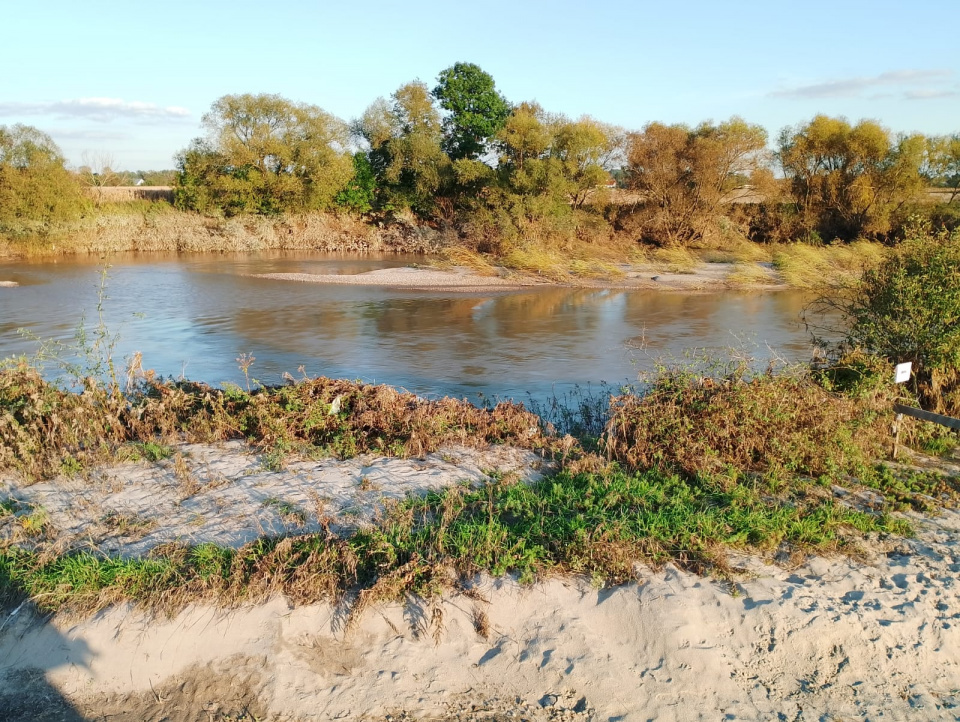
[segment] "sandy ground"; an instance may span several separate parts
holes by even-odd
[[[956,720],[960,712],[960,557],[960,515],[952,512],[923,524],[919,537],[876,552],[866,562],[818,558],[792,571],[747,560],[744,580],[732,586],[666,567],[662,571],[638,570],[638,581],[616,589],[597,589],[584,582],[555,580],[527,588],[508,580],[479,580],[472,596],[449,596],[436,605],[387,605],[368,611],[354,628],[344,629],[344,611],[324,604],[293,609],[281,598],[260,606],[226,611],[196,606],[171,619],[155,619],[123,606],[86,621],[38,620],[26,611],[5,620],[0,639],[0,690],[0,719],[287,720],[355,719],[814,720]]]
[[[451,271],[411,267],[382,269],[356,274],[319,274],[285,273],[252,274],[253,277],[284,281],[341,285],[367,285],[387,287],[412,288],[435,290],[465,290],[488,289],[513,290],[527,286],[538,285],[535,280],[519,277],[509,279],[496,276],[482,276],[461,268]]]
[[[19,285],[17,282],[9,281],[4,281],[0,280],[0,288],[9,288],[16,287]]]
[[[11,476],[0,476],[0,499],[14,499],[20,507],[19,515],[0,520],[0,538],[25,541],[20,517],[36,513],[44,520],[44,540],[61,548],[91,548],[107,554],[129,557],[142,556],[161,543],[178,542],[193,545],[208,542],[235,548],[264,535],[314,533],[326,525],[336,533],[347,533],[373,521],[389,502],[456,484],[483,484],[492,472],[528,481],[539,479],[544,462],[536,453],[498,445],[481,450],[456,446],[420,458],[406,459],[365,455],[346,460],[293,461],[277,472],[264,467],[265,461],[240,440],[216,445],[179,445],[174,456],[157,463],[131,462],[104,467],[86,477],[60,478],[27,486]]]
[[[283,598],[229,610],[197,605],[166,619],[126,606],[113,607],[89,619],[39,618],[29,605],[0,614],[0,720],[165,720],[176,722],[222,720],[743,720],[960,720],[960,511],[931,518],[911,517],[919,532],[915,539],[870,540],[862,558],[814,558],[795,568],[774,567],[753,556],[735,555],[736,581],[711,580],[668,566],[660,571],[637,566],[635,582],[617,588],[596,588],[586,580],[556,579],[525,587],[510,579],[478,579],[465,591],[432,601],[414,599],[369,609],[348,629],[349,604],[293,607]],[[542,463],[535,455],[505,448],[482,450],[451,448],[417,461],[365,457],[348,461],[295,462],[282,471],[269,471],[241,444],[180,446],[180,459],[112,466],[83,481],[63,479],[27,486],[6,478],[0,495],[43,507],[56,540],[130,555],[171,539],[238,544],[265,531],[310,531],[322,516],[345,530],[369,521],[388,499],[452,483],[482,483],[492,469],[535,479]],[[144,521],[138,529],[105,520],[103,509]]]
[[[737,269],[736,263],[703,263],[686,272],[669,272],[655,265],[636,265],[625,267],[623,278],[600,280],[579,278],[569,284],[562,284],[529,274],[511,273],[500,276],[480,275],[460,266],[452,270],[440,270],[428,268],[402,268],[384,269],[351,275],[274,273],[257,274],[253,277],[282,281],[350,285],[367,285],[427,290],[470,291],[495,289],[505,291],[545,285],[570,285],[596,287],[650,289],[682,291],[717,290],[734,285],[739,288],[771,289],[784,287],[769,264],[755,264],[769,277],[766,283],[731,284],[730,277]]]

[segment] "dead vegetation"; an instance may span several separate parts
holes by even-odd
[[[129,444],[206,443],[238,438],[247,440],[262,452],[266,466],[282,466],[284,455],[295,452],[309,456],[351,457],[366,451],[400,457],[424,455],[450,443],[471,446],[502,442],[526,449],[551,449],[560,442],[546,434],[538,417],[517,404],[502,403],[491,409],[481,409],[467,402],[448,398],[431,401],[388,387],[325,378],[305,379],[281,387],[261,388],[249,392],[233,385],[220,390],[197,382],[145,381],[129,394],[102,386],[89,378],[81,394],[65,390],[43,379],[37,370],[23,364],[0,372],[0,468],[14,468],[29,478],[47,478],[66,472],[79,473],[101,462],[129,456]],[[187,497],[195,486],[181,458],[174,457],[172,465]]]
[[[852,398],[828,392],[807,373],[762,374],[747,378],[743,367],[717,377],[697,376],[681,370],[667,370],[661,373],[645,396],[624,395],[613,400],[606,439],[608,457],[631,469],[661,468],[691,475],[720,472],[731,469],[763,473],[803,473],[816,476],[841,471],[855,473],[883,454],[881,440],[888,436],[892,414],[892,399],[881,392],[870,398]]]
[[[9,239],[0,234],[0,257],[36,257],[71,254],[106,254],[126,252],[243,252],[267,250],[300,250],[368,252],[373,251],[420,253],[437,251],[443,243],[439,234],[427,227],[398,222],[381,227],[351,216],[317,212],[274,217],[252,216],[225,218],[178,211],[164,201],[136,201],[101,205],[97,213],[52,227],[42,234]]]

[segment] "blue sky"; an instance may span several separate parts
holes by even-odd
[[[707,1],[668,2],[499,0],[481,2],[334,2],[165,0],[161,3],[59,0],[4,0],[4,39],[0,47],[0,124],[26,123],[51,133],[73,165],[105,154],[124,170],[173,168],[175,153],[200,133],[200,118],[215,99],[226,93],[269,92],[317,105],[347,120],[360,114],[369,103],[415,77],[432,84],[439,71],[458,61],[475,62],[491,74],[510,101],[536,100],[549,110],[575,116],[586,114],[636,130],[651,121],[695,123],[738,115],[767,128],[773,139],[781,127],[809,120],[816,113],[875,119],[896,132],[960,133],[960,57],[955,51],[960,4],[957,0]]]

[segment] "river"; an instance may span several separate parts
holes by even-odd
[[[105,326],[116,339],[114,356],[120,359],[140,350],[146,366],[162,375],[208,381],[246,383],[236,360],[244,353],[256,358],[248,374],[264,384],[278,383],[284,373],[344,377],[394,385],[428,397],[447,395],[477,399],[544,397],[564,393],[576,385],[633,382],[659,360],[679,359],[693,348],[729,357],[731,347],[764,363],[774,354],[796,362],[810,358],[811,339],[798,318],[806,297],[794,291],[684,293],[603,289],[541,288],[519,291],[431,291],[361,286],[308,284],[249,277],[259,273],[356,273],[425,261],[411,256],[361,256],[277,252],[260,254],[230,254],[121,256],[110,258],[102,307]],[[35,354],[37,343],[19,332],[20,328],[41,339],[71,341],[82,318],[88,334],[97,327],[101,260],[63,258],[55,260],[0,263],[0,281],[16,281],[18,288],[0,288],[0,357]]]

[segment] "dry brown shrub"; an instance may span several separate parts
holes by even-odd
[[[869,464],[881,451],[881,442],[888,434],[892,412],[890,404],[879,398],[852,398],[831,394],[804,373],[763,374],[747,380],[740,372],[718,380],[675,371],[662,373],[647,396],[620,396],[613,400],[605,439],[609,457],[632,469],[658,468],[692,475],[721,472],[730,467],[751,472],[787,471],[813,475],[848,473]]]
[[[125,439],[123,398],[104,390],[91,379],[86,380],[84,389],[80,394],[62,390],[44,381],[36,369],[21,364],[0,372],[0,468],[14,468],[31,478],[50,476],[62,472],[75,473],[104,458],[112,446]]]
[[[248,393],[235,387],[225,390],[193,382],[148,382],[130,395],[107,391],[90,380],[82,394],[63,390],[42,379],[37,371],[25,366],[0,371],[0,468],[16,468],[29,477],[49,477],[65,471],[77,471],[111,458],[124,441],[149,441],[209,443],[232,438],[245,438],[267,452],[280,455],[299,450],[315,450],[344,458],[368,451],[397,456],[420,456],[448,444],[479,446],[495,443],[552,451],[560,442],[542,429],[540,419],[518,404],[502,403],[491,409],[478,408],[468,402],[449,398],[431,401],[388,387],[325,378],[307,379],[293,385],[261,389]]]
[[[59,223],[47,230],[46,234],[17,241],[0,237],[0,256],[43,256],[87,253],[150,252],[206,252],[217,251],[240,252],[271,250],[309,250],[363,252],[369,251],[427,253],[439,251],[443,239],[429,227],[398,223],[381,226],[347,215],[319,212],[281,215],[277,217],[239,216],[227,219],[174,210],[165,203],[114,203],[75,221]]]
[[[450,443],[470,445],[505,443],[526,448],[549,448],[554,441],[542,431],[539,418],[518,404],[502,403],[491,409],[481,409],[465,401],[448,398],[432,401],[388,387],[320,377],[284,387],[265,388],[249,394],[227,392],[196,383],[158,384],[151,386],[143,401],[130,411],[130,426],[138,438],[184,436],[193,441],[210,441],[242,435],[265,448],[303,444],[325,448],[341,456],[370,451],[400,455],[422,455]]]

